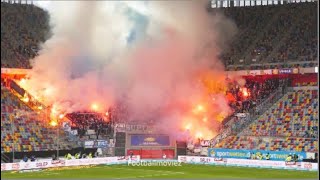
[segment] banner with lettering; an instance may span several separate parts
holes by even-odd
[[[290,74],[294,71],[291,69],[287,69],[289,68],[285,69],[280,69],[279,72],[281,74]]]
[[[108,142],[105,140],[88,140],[84,142],[84,147],[87,148],[107,148],[108,146]]]
[[[257,150],[231,149],[211,148],[209,148],[208,151],[208,156],[211,157],[228,158],[247,159],[251,159],[252,157],[253,156],[258,154],[261,153],[263,157],[264,160],[266,156],[269,152],[270,158],[270,160],[279,161],[285,161],[285,160],[289,154],[295,154],[298,156],[298,160],[301,161],[307,157],[306,152],[298,152],[278,151],[273,151]]]

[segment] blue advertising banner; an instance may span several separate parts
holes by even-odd
[[[278,151],[274,151],[256,150],[252,150],[232,149],[227,149],[213,148],[209,148],[208,151],[208,155],[209,157],[226,158],[248,159],[250,159],[260,153],[262,154],[263,159],[266,159],[266,156],[269,152],[270,158],[270,160],[277,161],[285,161],[285,160],[289,154],[295,154],[298,156],[298,160],[301,161],[307,157],[306,152],[298,152]]]
[[[135,135],[131,135],[131,146],[168,146],[170,145],[169,136],[167,135],[161,135],[143,134],[137,134]]]

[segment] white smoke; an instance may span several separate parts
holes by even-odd
[[[206,10],[207,1],[199,1],[152,1],[148,2],[102,1],[52,1],[49,8],[50,20],[53,35],[43,46],[39,56],[32,60],[33,68],[28,81],[30,92],[44,92],[46,104],[54,104],[68,112],[86,109],[94,102],[100,105],[104,110],[121,98],[125,96],[132,119],[143,119],[158,118],[164,127],[180,125],[179,113],[175,112],[162,118],[154,117],[156,112],[175,103],[197,103],[203,96],[204,89],[195,87],[195,79],[199,72],[210,71],[218,81],[225,77],[224,68],[218,57],[222,47],[234,34],[236,29],[233,23],[221,15],[211,15]],[[138,23],[133,14],[138,14],[148,20],[142,28],[136,29]],[[215,107],[219,111],[229,112],[225,98],[219,98],[220,106]],[[136,37],[132,42],[127,42],[132,30],[136,30]]]

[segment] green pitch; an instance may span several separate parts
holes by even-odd
[[[318,172],[285,170],[264,169],[237,167],[212,166],[210,165],[197,165],[183,164],[180,166],[145,166],[143,167],[139,166],[117,165],[90,166],[55,168],[48,169],[36,172],[1,172],[1,178],[69,178],[73,178],[77,179],[82,178],[132,178],[139,178],[137,179],[146,178],[242,178],[246,179],[251,178],[285,178],[289,179],[318,178]]]

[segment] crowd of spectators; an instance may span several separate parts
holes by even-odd
[[[317,62],[317,2],[305,2],[303,3],[291,3],[283,5],[262,6],[258,7],[224,8],[224,14],[235,21],[239,29],[239,35],[234,40],[230,49],[223,52],[222,57],[229,70],[255,69],[249,64],[261,64],[263,69],[269,68],[271,66],[281,68],[294,67],[300,64],[291,64],[290,62],[304,61],[300,65],[306,67],[313,67],[312,62]],[[241,12],[248,13],[248,16],[243,16]],[[248,47],[249,49],[249,55],[246,54]],[[276,63],[278,64],[269,65],[268,64]],[[251,24],[247,22],[251,20]]]
[[[230,48],[229,48],[221,55],[226,65],[233,64],[239,62],[239,60],[244,59],[243,53],[245,52],[254,41],[256,37],[261,32],[256,29],[263,29],[268,21],[278,10],[280,6],[258,6],[254,7],[251,6],[247,7],[243,7],[223,8],[223,13],[228,17],[234,20],[238,28],[239,32],[238,34],[232,43]]]
[[[246,84],[242,87],[235,83],[229,85],[229,89],[227,90],[227,94],[229,93],[233,95],[234,99],[233,101],[230,101],[230,105],[236,114],[237,113],[247,113],[254,108],[257,104],[261,102],[271,94],[277,89],[285,85],[286,80],[284,79],[268,79],[264,81],[262,81],[259,79],[246,79]]]
[[[289,37],[285,41],[279,50],[276,58],[281,62],[292,61],[316,61],[317,55],[317,7],[316,3],[306,3],[301,5],[295,4],[291,4],[289,8],[294,8],[293,14],[296,14],[295,27],[291,29],[288,33],[289,33]]]
[[[270,54],[280,41],[290,29],[293,26],[295,17],[295,9],[289,7],[287,12],[287,8],[281,9],[282,7],[280,6],[277,19],[273,22],[271,24],[269,29],[264,32],[262,37],[259,41],[255,43],[255,46],[248,58],[247,60],[250,62],[250,60],[254,63],[261,63],[260,59],[261,60],[265,60]],[[271,58],[273,59],[269,62],[277,62],[275,58]]]
[[[106,134],[110,133],[111,127],[109,120],[109,118],[102,114],[98,113],[88,112],[90,113],[81,113],[73,112],[75,113],[70,113],[66,115],[67,117],[71,122],[71,128],[77,130],[80,137],[84,136],[87,132],[89,130],[94,130],[97,140],[99,137],[99,135]]]
[[[5,2],[1,2],[1,67],[14,68],[31,68],[29,60],[35,57],[39,49],[39,44],[45,41],[49,36],[49,25],[48,16],[47,12],[40,8],[36,6],[28,4],[10,4]]]

